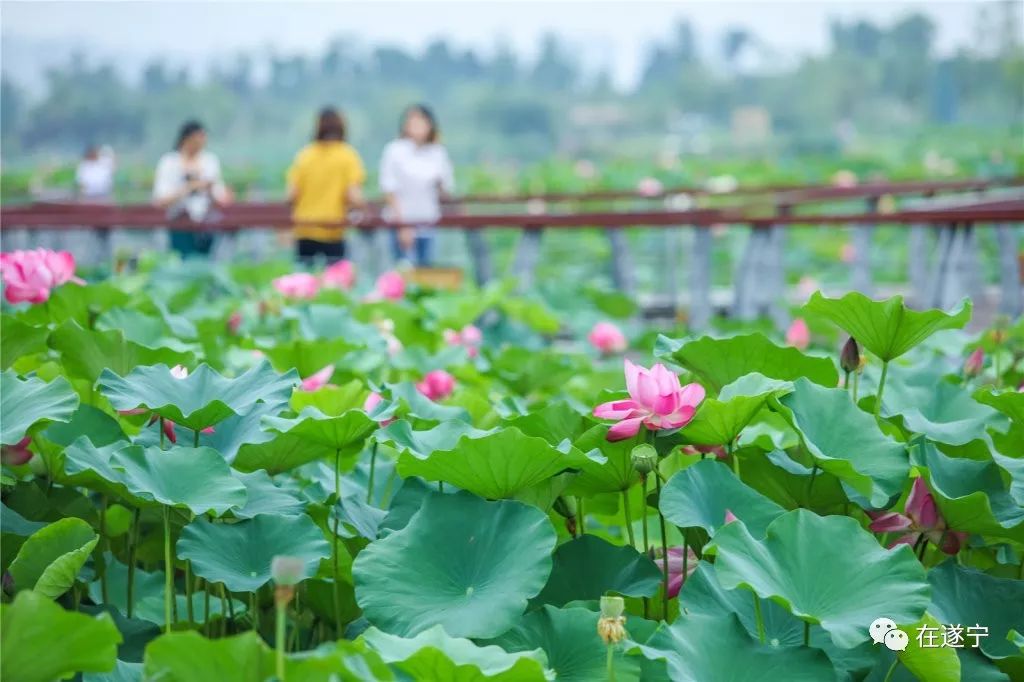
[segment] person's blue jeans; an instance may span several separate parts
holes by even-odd
[[[412,263],[416,267],[431,267],[433,259],[433,235],[426,235],[416,234],[412,248],[408,252],[402,248],[399,242],[397,230],[393,230],[391,234],[393,255],[396,260],[406,260]]]

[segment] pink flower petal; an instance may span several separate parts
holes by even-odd
[[[609,442],[613,442],[623,440],[634,436],[638,433],[644,418],[638,417],[623,420],[612,426],[608,431],[606,438]]]

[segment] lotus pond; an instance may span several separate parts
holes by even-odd
[[[1024,323],[968,333],[970,302],[949,311],[912,311],[899,299],[812,296],[785,337],[744,328],[704,335],[642,325],[629,302],[607,291],[567,291],[565,310],[503,284],[460,293],[421,290],[393,272],[374,282],[359,281],[347,264],[312,273],[291,273],[288,265],[234,266],[169,262],[76,284],[73,263],[42,254],[5,254],[2,330],[2,679],[12,682],[86,681],[573,680],[976,682],[1024,679],[1024,445]]]

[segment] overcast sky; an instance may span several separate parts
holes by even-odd
[[[534,55],[540,35],[549,30],[568,40],[590,69],[608,68],[617,84],[627,86],[635,80],[653,41],[666,38],[679,18],[691,21],[704,45],[714,45],[726,27],[739,26],[748,29],[781,54],[796,55],[820,50],[827,44],[829,18],[866,18],[885,24],[913,11],[925,12],[936,23],[938,48],[944,53],[974,40],[976,13],[983,0],[915,2],[881,2],[825,0],[802,2],[708,0],[704,2],[483,2],[197,2],[57,2],[4,0],[0,6],[4,71],[33,79],[49,63],[65,59],[75,47],[93,57],[116,60],[132,72],[148,57],[160,55],[179,63],[197,65],[241,51],[319,53],[333,36],[348,35],[365,47],[385,43],[418,48],[441,36],[458,45],[488,51],[501,39],[522,55]]]

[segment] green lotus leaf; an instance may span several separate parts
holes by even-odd
[[[104,672],[112,670],[115,665],[118,644],[122,641],[122,636],[109,616],[103,615],[95,618],[79,613],[67,611],[46,597],[33,591],[21,591],[12,603],[0,605],[0,629],[3,633],[0,643],[0,679],[22,682],[48,682],[69,677],[78,672]]]
[[[908,647],[904,650],[896,653],[902,665],[918,679],[930,682],[961,682],[961,666],[956,649],[942,646],[921,646],[915,634],[923,627],[933,628],[935,633],[941,633],[941,625],[931,614],[926,612],[921,620],[913,624],[899,624],[900,628],[909,635]],[[940,634],[938,642],[942,642]]]
[[[650,558],[630,547],[615,545],[594,535],[582,535],[559,546],[555,552],[553,568],[544,589],[531,603],[563,606],[569,602],[597,600],[605,594],[612,593],[634,597],[655,595],[662,580],[662,573]]]
[[[868,625],[882,613],[899,623],[917,622],[928,606],[929,590],[924,570],[907,545],[887,551],[852,518],[835,516],[821,517],[806,510],[794,510],[779,517],[769,525],[763,542],[754,538],[743,523],[727,524],[717,532],[707,550],[716,554],[715,567],[723,588],[734,589],[741,586],[754,591],[759,597],[772,599],[806,622],[819,623],[839,648],[852,648],[866,642]],[[849,556],[857,556],[857,562],[849,562]]]
[[[246,490],[246,502],[243,506],[233,511],[234,516],[241,519],[248,519],[260,514],[273,514],[285,516],[297,516],[304,513],[305,503],[298,496],[296,491],[291,491],[279,485],[265,471],[260,470],[249,473],[233,472],[234,477],[244,485]]]
[[[114,308],[103,313],[97,318],[94,328],[100,330],[117,330],[122,332],[126,340],[150,349],[166,348],[183,353],[191,351],[192,347],[178,338],[180,335],[172,331],[164,319],[158,316],[146,314],[138,310],[123,308]]]
[[[972,305],[966,298],[949,314],[939,310],[915,311],[906,306],[901,295],[882,301],[875,301],[858,292],[851,292],[839,299],[826,298],[819,292],[815,292],[805,306],[806,310],[830,320],[849,334],[862,346],[885,362],[898,358],[939,330],[963,328],[971,318]]]
[[[77,575],[100,539],[89,524],[79,518],[69,517],[54,522],[38,530],[25,541],[9,568],[10,574],[17,589],[31,589],[49,598],[53,599],[65,593],[74,583]]]
[[[543,438],[552,445],[557,446],[566,440],[572,441],[581,436],[587,426],[584,416],[577,411],[565,401],[555,401],[527,414],[513,417],[505,421],[505,426],[518,428],[524,435]]]
[[[319,527],[306,515],[290,517],[277,515],[257,515],[251,519],[234,523],[213,523],[199,517],[183,529],[176,546],[178,558],[192,561],[193,573],[211,582],[224,583],[230,591],[252,592],[271,580],[271,560],[277,555],[298,557],[304,561],[304,578],[312,577],[316,572],[320,560],[330,556],[330,547]]]
[[[723,339],[717,339],[706,336],[696,340],[679,343],[666,339],[662,343],[663,357],[691,371],[712,391],[719,391],[725,386],[750,373],[758,373],[766,377],[787,381],[805,377],[814,382],[831,388],[838,384],[838,373],[831,359],[806,355],[795,348],[778,346],[762,334],[755,333]]]
[[[271,346],[259,346],[259,350],[268,358],[274,368],[282,372],[295,368],[301,377],[308,377],[325,367],[339,362],[349,352],[360,348],[361,344],[354,344],[343,338],[311,340],[295,339]]]
[[[229,417],[218,423],[213,433],[203,434],[200,441],[219,452],[229,463],[234,463],[240,450],[249,446],[256,446],[256,448],[273,440],[278,436],[274,433],[264,429],[263,418],[269,416],[277,416],[283,409],[283,405],[271,403],[258,403],[247,413]],[[263,467],[254,467],[250,470]]]
[[[275,672],[275,654],[256,632],[251,632],[220,639],[207,639],[195,631],[167,633],[156,639],[147,647],[144,662],[144,679],[171,682],[250,682],[277,679]],[[376,654],[355,643],[341,640],[328,647],[285,658],[285,678],[291,682],[363,682],[367,680],[385,681],[394,679],[392,674]]]
[[[130,446],[141,450],[141,446],[133,446],[125,441],[117,441],[101,447],[94,445],[87,436],[80,436],[65,449],[63,455],[64,482],[101,492],[110,496],[122,498],[136,506],[146,504],[146,500],[141,499],[128,490],[124,480],[125,476],[117,461],[117,452]]]
[[[692,420],[682,429],[681,434],[685,442],[700,445],[721,445],[732,443],[746,426],[754,419],[765,405],[769,396],[778,394],[791,390],[791,382],[768,378],[756,372],[742,377],[722,388],[717,398],[706,398],[700,405]]]
[[[21,537],[28,537],[48,524],[43,522],[30,521],[14,510],[0,502],[0,532],[7,534],[12,534]]]
[[[454,637],[495,637],[511,627],[526,608],[528,600],[540,592],[550,574],[556,535],[546,515],[534,507],[508,500],[489,502],[462,491],[452,495],[430,495],[405,527],[369,544],[355,559],[353,570],[357,600],[369,622],[390,633],[409,637],[440,623]]]
[[[116,419],[105,412],[89,404],[81,404],[67,422],[54,422],[40,434],[47,440],[57,445],[65,447],[69,446],[78,438],[85,435],[92,444],[101,447],[121,441],[127,441],[127,437]]]
[[[987,429],[994,426],[1001,430],[1005,429],[1006,419],[995,410],[974,400],[969,392],[960,386],[943,379],[943,369],[926,366],[903,367],[891,366],[883,397],[881,414],[886,417],[901,416],[907,430],[927,436],[930,440],[951,445],[963,445],[975,440],[983,440],[988,442]]]
[[[185,507],[197,515],[212,513],[218,516],[233,508],[242,508],[246,503],[246,486],[234,477],[226,461],[215,451],[207,447],[193,448],[177,446],[164,450],[155,446],[144,449],[138,446],[128,446],[115,451],[110,462],[120,475],[120,483],[137,498],[161,505]]]
[[[358,345],[365,346],[381,341],[381,333],[375,326],[357,321],[352,315],[352,308],[345,306],[318,304],[310,304],[284,311],[283,316],[298,320],[299,331],[303,338],[314,340],[345,338]]]
[[[818,682],[836,679],[832,664],[822,651],[805,647],[783,647],[763,645],[748,635],[734,614],[720,615],[692,614],[678,618],[671,626],[663,625],[644,643],[636,646],[645,657],[654,660],[666,659],[670,679],[674,682],[760,682],[764,680],[784,680],[788,682]]]
[[[19,442],[34,425],[42,421],[57,422],[68,422],[79,404],[79,397],[66,379],[60,377],[48,383],[37,377],[22,379],[12,370],[8,369],[0,373],[0,412],[3,418],[0,427],[0,443],[10,445]]]
[[[304,465],[327,457],[332,458],[337,454],[335,450],[320,443],[311,441],[298,435],[285,432],[281,434],[271,434],[271,441],[245,444],[240,446],[232,462],[232,466],[240,472],[253,472],[262,469],[272,475],[290,471]]]
[[[458,680],[462,682],[489,680],[504,682],[523,682],[553,680],[546,669],[545,652],[538,650],[509,653],[497,646],[479,646],[468,639],[449,636],[441,625],[437,625],[409,638],[395,636],[372,627],[362,634],[362,639],[388,664],[408,675],[409,679],[425,682],[439,680]]]
[[[545,606],[538,610],[529,612],[511,629],[497,638],[485,642],[496,645],[509,652],[525,652],[540,649],[547,655],[547,664],[559,682],[588,682],[605,679],[607,672],[607,647],[597,634],[598,613],[582,608],[557,608]],[[641,679],[641,661],[638,657],[617,655],[614,661],[615,679],[620,682],[635,682]]]
[[[46,342],[50,332],[46,326],[35,326],[28,324],[10,315],[1,315],[0,320],[0,326],[3,330],[3,334],[0,338],[0,369],[6,370],[21,358],[45,351],[47,347]]]
[[[136,567],[134,574],[133,599],[133,619],[145,621],[162,626],[165,622],[164,604],[165,586],[163,572],[148,572]],[[107,555],[106,560],[107,600],[103,601],[102,581],[98,578],[88,585],[89,597],[95,602],[114,609],[121,614],[127,614],[127,595],[128,573],[126,565]],[[193,620],[200,624],[206,622],[206,592],[197,590],[192,594]],[[215,589],[209,594],[210,617],[223,616],[219,591]],[[178,591],[175,595],[178,615],[187,613],[187,596]],[[232,606],[235,616],[241,616],[248,610],[245,602],[232,598]]]
[[[84,286],[61,286],[52,290],[46,305],[33,306],[19,316],[33,324],[52,322],[59,324],[67,320],[73,320],[84,326],[97,314],[113,308],[126,306],[130,301],[130,295],[119,288],[116,282],[110,280],[91,284]]]
[[[353,380],[341,385],[328,384],[314,391],[299,390],[293,393],[290,402],[291,409],[299,413],[307,407],[314,407],[324,414],[331,416],[339,416],[350,410],[362,407],[368,392],[364,382],[359,380]]]
[[[264,424],[269,430],[281,433],[287,433],[300,439],[323,446],[333,451],[346,449],[356,445],[361,446],[365,440],[377,427],[377,423],[368,416],[366,412],[358,408],[349,410],[339,416],[330,416],[311,406],[303,409],[295,419],[276,417],[264,417]]]
[[[951,529],[993,537],[1024,542],[1024,506],[1007,491],[1000,469],[992,460],[985,462],[945,456],[929,443],[922,443],[917,451],[924,468],[922,474],[928,482],[937,506]]]
[[[1011,418],[1013,421],[1024,424],[1024,393],[1010,389],[1001,391],[990,388],[984,388],[977,391],[972,395],[975,401],[992,407]]]
[[[440,450],[447,451],[454,450],[462,436],[479,437],[492,432],[473,428],[468,422],[461,420],[444,421],[428,429],[414,431],[410,422],[398,419],[377,432],[376,439],[382,443],[390,443],[400,452],[407,451],[422,459],[428,458],[432,452]]]
[[[991,576],[978,570],[957,565],[954,560],[948,560],[930,570],[928,579],[932,587],[932,604],[929,610],[942,624],[958,624],[966,627],[980,625],[988,628],[988,636],[980,637],[980,649],[991,659],[1002,659],[1021,656],[1021,651],[1006,637],[1011,630],[1024,631],[1024,609],[1020,608],[1024,601],[1024,581]],[[974,638],[968,638],[964,646],[973,646]]]
[[[793,392],[776,399],[780,412],[799,433],[806,448],[821,469],[832,474],[865,498],[876,508],[887,507],[890,499],[899,494],[909,473],[909,462],[905,446],[881,432],[874,418],[857,407],[846,390],[818,386],[804,379],[795,380]]]
[[[541,438],[527,436],[517,429],[510,427],[480,435],[468,434],[459,439],[452,450],[435,450],[423,458],[408,450],[401,454],[398,461],[398,472],[402,477],[417,476],[429,481],[444,481],[485,498],[494,499],[507,498],[543,482],[567,469],[579,466],[584,457],[575,453],[565,454]]]
[[[577,468],[581,471],[579,475],[571,481],[566,491],[570,494],[587,496],[601,493],[618,492],[629,488],[640,480],[639,474],[635,471],[632,460],[632,450],[636,443],[632,438],[611,443],[607,439],[609,425],[599,424],[590,428],[572,444],[576,449],[589,455],[581,458]]]
[[[697,462],[672,476],[664,486],[659,504],[662,513],[669,522],[682,528],[701,527],[713,536],[725,523],[726,510],[730,511],[743,522],[755,537],[763,538],[768,525],[787,510],[740,481],[727,466],[711,459]]]
[[[101,331],[82,328],[76,321],[66,321],[49,335],[48,345],[60,354],[63,368],[70,376],[95,382],[106,369],[123,376],[138,366],[162,364],[174,366],[179,364],[190,367],[198,362],[194,353],[166,348],[148,348],[125,338],[125,332],[120,329]]]
[[[575,376],[589,370],[590,360],[582,356],[574,356],[549,349],[541,350],[527,348],[510,344],[504,348],[493,359],[493,374],[516,393],[523,396],[540,393],[555,393],[563,389],[565,384]]]
[[[124,410],[144,407],[191,430],[201,430],[233,415],[245,414],[259,402],[285,404],[298,378],[294,371],[279,375],[265,361],[234,379],[225,378],[204,363],[182,380],[174,377],[166,365],[161,364],[136,368],[123,377],[109,370],[103,370],[97,385],[117,410]]]
[[[82,682],[143,682],[143,667],[142,663],[130,662],[117,660],[116,665],[113,671],[102,673],[87,673],[83,675]]]

